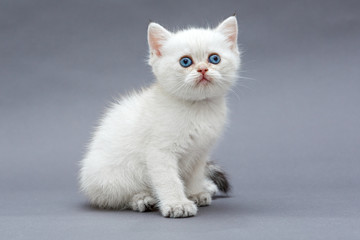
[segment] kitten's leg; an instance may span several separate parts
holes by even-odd
[[[210,181],[206,178],[205,172],[206,160],[208,158],[200,158],[195,164],[193,168],[193,172],[192,172],[187,180],[186,189],[187,194],[192,201],[199,206],[207,206],[211,204],[211,200],[212,195],[214,195],[216,190],[211,185]]]
[[[142,193],[135,194],[130,201],[129,205],[132,210],[136,211],[143,212],[147,210],[152,210],[154,209],[157,202],[157,200],[148,192],[140,192]]]
[[[197,208],[195,204],[187,198],[184,192],[184,187],[179,175],[178,165],[176,157],[173,154],[157,150],[149,153],[148,154],[147,164],[149,173],[152,183],[154,189],[158,197],[160,210],[164,217],[172,217],[176,218],[181,217],[187,217],[194,216],[197,212]]]

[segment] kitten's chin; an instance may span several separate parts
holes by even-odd
[[[184,100],[193,101],[200,101],[204,100],[217,98],[225,96],[227,91],[222,90],[218,89],[214,89],[215,87],[213,83],[211,81],[207,80],[201,80],[197,82],[195,86],[183,90],[171,91],[170,94]]]
[[[167,79],[158,78],[157,84],[163,91],[172,96],[182,100],[197,101],[208,99],[223,97],[225,96],[231,87],[231,81],[222,81],[212,76],[197,76],[195,77],[182,80],[180,79],[173,79],[165,78]]]

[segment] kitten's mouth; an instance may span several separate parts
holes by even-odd
[[[207,78],[203,75],[202,75],[197,82],[197,84],[207,84],[211,83],[211,80]]]

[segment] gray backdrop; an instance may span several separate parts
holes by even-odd
[[[104,0],[100,1],[1,0],[0,8],[0,239],[11,239],[235,239],[360,239],[360,106],[360,1],[316,1],[311,0],[295,1],[277,0],[189,1]],[[153,80],[150,69],[145,63],[147,52],[146,31],[149,18],[173,30],[190,25],[201,26],[212,26],[237,11],[239,26],[239,41],[243,50],[242,80],[229,96],[231,123],[214,153],[214,159],[226,169],[232,181],[233,191],[228,198],[218,196],[210,207],[202,208],[194,218],[176,220],[162,218],[158,212],[141,214],[128,211],[102,211],[89,208],[84,197],[78,193],[77,182],[78,163],[82,156],[91,133],[105,107],[114,97],[140,87],[149,85]]]

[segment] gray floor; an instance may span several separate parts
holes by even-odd
[[[356,1],[217,1],[103,1],[24,1],[2,0],[0,7],[0,239],[185,239],[359,239],[360,235],[360,67],[360,3]],[[147,54],[146,31],[148,19],[159,22],[170,29],[191,25],[212,26],[235,11],[237,12],[240,30],[239,41],[244,52],[241,83],[230,95],[231,123],[214,153],[214,159],[226,169],[231,179],[233,190],[229,197],[217,197],[210,207],[201,208],[197,217],[185,219],[165,219],[157,212],[143,213],[92,210],[77,189],[77,177],[78,165],[92,130],[101,114],[112,98],[131,90],[150,84],[153,78],[144,60]]]

